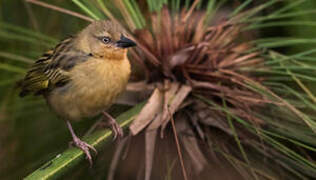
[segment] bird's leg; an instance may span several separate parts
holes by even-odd
[[[79,139],[74,132],[70,122],[68,121],[67,120],[67,125],[70,132],[72,136],[73,140],[73,144],[79,148],[86,154],[86,158],[87,158],[90,164],[91,167],[92,165],[93,164],[91,155],[89,151],[89,149],[92,149],[97,155],[97,152],[95,148],[94,147]]]
[[[111,115],[104,111],[103,110],[104,119],[106,122],[106,126],[110,127],[114,135],[114,141],[118,136],[119,138],[123,137],[123,131],[119,124],[116,121]]]

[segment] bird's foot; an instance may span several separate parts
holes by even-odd
[[[114,121],[115,122],[111,121],[110,123],[111,129],[114,135],[112,136],[114,136],[113,139],[114,140],[117,138],[121,139],[124,135],[123,131],[119,124]]]
[[[89,150],[91,149],[92,150],[96,153],[94,154],[97,154],[97,150],[92,146],[85,142],[81,140],[77,137],[74,137],[73,140],[72,145],[74,145],[80,149],[85,153],[86,157],[86,160],[87,158],[90,164],[90,166],[91,168],[93,164],[91,155]]]
[[[117,139],[117,138],[121,139],[124,135],[122,128],[120,126],[115,120],[112,116],[105,112],[103,112],[103,114],[105,118],[105,125],[106,127],[110,127],[113,133],[113,140]]]

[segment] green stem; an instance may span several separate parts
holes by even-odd
[[[44,180],[53,179],[57,179],[61,177],[65,174],[70,171],[83,161],[85,161],[85,156],[83,152],[77,148],[70,148],[65,151],[46,163],[26,177],[25,180],[41,179]],[[93,146],[99,151],[106,143],[112,142],[111,136],[112,132],[108,130],[103,130],[101,131],[97,131],[93,133],[87,137],[83,138],[84,141]],[[126,128],[131,123],[134,118],[140,111],[145,103],[140,103],[133,108],[122,114],[115,119],[120,123],[120,127]]]

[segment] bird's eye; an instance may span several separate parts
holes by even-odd
[[[108,37],[102,37],[102,42],[106,44],[110,42],[112,40]]]

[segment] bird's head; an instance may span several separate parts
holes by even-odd
[[[127,53],[127,48],[131,47],[136,46],[136,43],[131,40],[132,39],[127,38],[125,34],[123,29],[117,24],[113,22],[106,20],[96,21],[92,23],[88,26],[82,31],[78,34],[77,38],[79,42],[78,44],[80,49],[83,49],[85,52],[93,54],[95,56],[107,59],[124,59]]]

